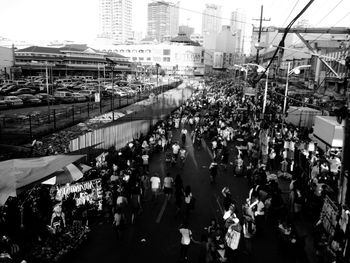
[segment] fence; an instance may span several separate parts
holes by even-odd
[[[186,88],[180,88],[176,89],[170,93],[165,93],[164,96],[159,95],[155,103],[145,106],[144,110],[132,115],[132,117],[128,116],[120,119],[118,124],[112,123],[112,126],[98,129],[80,136],[70,142],[70,151],[77,151],[97,144],[96,148],[103,149],[107,149],[114,146],[117,149],[124,147],[127,143],[140,136],[141,133],[146,134],[157,121],[165,118],[172,111],[178,107],[182,103],[191,96],[193,90],[189,87]]]
[[[34,138],[38,138],[76,124],[97,115],[127,106],[148,98],[150,93],[158,94],[162,91],[166,91],[178,86],[182,82],[175,82],[168,85],[157,87],[142,94],[141,93],[123,98],[119,97],[108,97],[100,102],[92,102],[69,105],[65,107],[52,106],[40,112],[27,114],[20,114],[15,116],[7,115],[0,116],[0,143],[22,144],[28,142]]]

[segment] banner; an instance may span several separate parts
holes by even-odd
[[[56,199],[60,201],[64,198],[68,197],[71,194],[73,194],[77,206],[83,205],[87,203],[92,204],[98,204],[99,210],[102,209],[102,188],[101,179],[97,179],[89,181],[76,183],[57,188]]]
[[[324,200],[324,203],[322,209],[320,218],[323,226],[326,232],[331,235],[333,236],[337,223],[337,219],[339,212],[338,208],[328,196],[326,196]]]

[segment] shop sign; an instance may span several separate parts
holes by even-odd
[[[83,182],[76,183],[69,185],[64,186],[57,189],[56,198],[58,200],[62,200],[63,197],[67,197],[68,195],[72,193],[77,194],[84,192],[92,192],[97,196],[99,196],[102,190],[101,181],[101,179],[98,179],[94,180]]]
[[[325,230],[329,235],[333,235],[337,224],[337,218],[339,211],[336,205],[327,195],[324,200],[324,202],[321,213],[321,218],[322,224]]]

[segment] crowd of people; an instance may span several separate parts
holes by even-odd
[[[155,202],[163,190],[166,200],[175,200],[176,216],[183,216],[183,223],[179,228],[181,239],[180,257],[182,261],[196,262],[188,259],[188,248],[192,242],[200,244],[201,252],[198,262],[212,263],[217,262],[228,262],[242,252],[249,257],[252,253],[252,239],[265,233],[267,224],[277,230],[285,248],[292,248],[293,252],[302,250],[303,240],[298,236],[293,227],[293,221],[298,219],[310,191],[315,191],[316,214],[320,212],[324,195],[332,192],[324,185],[332,185],[337,179],[340,169],[339,152],[321,153],[308,138],[310,130],[285,124],[281,116],[281,99],[269,100],[265,118],[261,118],[262,114],[262,98],[258,96],[247,96],[244,92],[244,87],[230,78],[206,78],[205,89],[197,89],[190,98],[166,119],[158,122],[148,134],[142,135],[121,149],[112,148],[98,157],[84,180],[101,179],[102,189],[102,204],[96,213],[114,226],[118,240],[122,238],[125,227],[130,224],[134,224],[144,209],[144,203],[148,201]],[[174,177],[170,172],[175,165],[182,169],[186,168],[187,150],[186,145],[190,140],[195,150],[207,145],[212,159],[208,166],[209,182],[215,185],[219,169],[231,170],[233,176],[241,176],[247,178],[250,189],[245,202],[240,204],[233,200],[231,191],[228,187],[222,188],[222,198],[223,214],[221,220],[213,219],[199,241],[193,239],[190,227],[191,212],[195,207],[195,199],[190,185],[184,185],[180,171]],[[75,214],[76,205],[71,197],[67,197],[51,212],[47,208],[53,206],[48,191],[41,188],[39,197],[32,202],[26,202],[26,206],[35,207],[40,206],[45,211],[40,218],[42,225],[49,224],[54,228],[65,228],[67,224],[78,219],[85,225],[92,221],[94,215],[89,206],[80,207]],[[164,156],[165,174],[159,174],[150,170],[150,163],[153,155],[157,152]],[[306,173],[306,168],[301,166],[299,153],[303,154],[312,165],[311,180]],[[279,183],[280,179],[289,183],[290,194],[288,198],[284,197]],[[3,219],[0,225],[7,236],[14,234],[7,231],[5,225],[9,223],[19,226],[19,222]],[[12,207],[19,207],[18,201],[11,201],[11,217],[20,218],[20,212]],[[42,239],[43,228],[37,226],[42,230],[36,233],[36,238]],[[300,254],[292,252],[293,256]]]

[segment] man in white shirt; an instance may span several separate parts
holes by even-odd
[[[184,164],[186,159],[187,153],[186,149],[182,147],[179,152],[181,164],[181,168],[183,168]]]
[[[158,195],[159,190],[161,186],[161,181],[157,173],[156,173],[150,178],[152,193],[152,200],[155,201]]]
[[[146,151],[144,151],[142,157],[141,155],[143,167],[144,171],[145,172],[149,171],[149,156]]]
[[[187,129],[185,128],[184,127],[181,131],[181,137],[183,146],[186,142]]]
[[[176,141],[172,146],[172,150],[174,159],[176,163],[178,157],[179,151],[181,147],[180,146]]]
[[[168,201],[170,200],[172,193],[172,189],[174,180],[171,176],[170,173],[167,173],[167,174],[163,181],[164,192]]]

